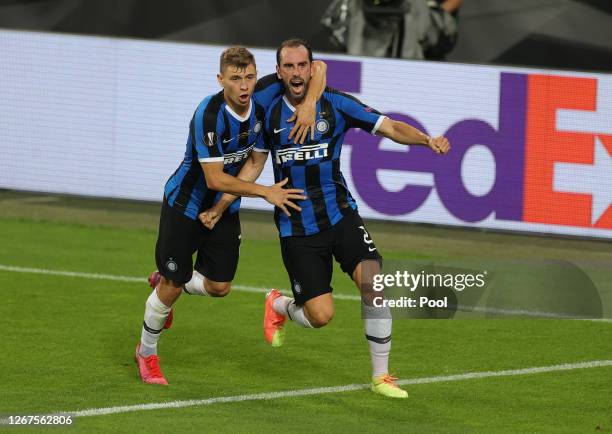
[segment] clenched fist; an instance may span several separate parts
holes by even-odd
[[[430,137],[428,142],[428,146],[435,152],[439,154],[446,154],[450,149],[450,144],[447,138],[442,136],[436,137]]]

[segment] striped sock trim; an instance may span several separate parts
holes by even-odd
[[[143,321],[143,327],[148,333],[155,334],[160,334],[163,329],[163,328],[158,330],[150,328],[146,323],[146,322]]]
[[[391,341],[391,335],[390,335],[387,337],[382,338],[371,336],[367,334],[365,336],[367,340],[380,344],[385,344]]]
[[[294,321],[290,314],[289,307],[291,304],[295,304],[295,300],[292,300],[288,305],[287,303],[287,308],[286,310],[288,318],[292,321]]]

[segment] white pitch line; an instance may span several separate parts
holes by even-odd
[[[93,279],[143,283],[147,283],[147,279],[143,277],[90,273],[70,271],[33,268],[26,267],[12,266],[0,264],[0,271],[34,274],[42,274]],[[232,290],[244,292],[265,293],[267,289],[251,286],[236,284],[232,284]],[[360,296],[344,294],[334,294],[334,299],[353,300],[360,301]]]
[[[276,399],[280,398],[306,396],[344,392],[367,389],[370,384],[352,384],[350,385],[307,389],[283,391],[192,400],[142,404],[81,410],[72,412],[59,412],[55,414],[68,414],[85,417],[148,410],[212,405],[218,403],[238,402]],[[595,360],[570,364],[566,364],[510,370],[475,372],[444,376],[438,376],[401,380],[397,382],[401,385],[425,384],[487,378],[513,376],[602,367],[612,366],[612,360]],[[11,266],[0,264],[0,270],[3,271],[52,275],[144,283],[145,279],[141,277],[137,277],[87,273]],[[240,285],[233,285],[233,288],[243,291],[260,293],[265,290],[256,287]],[[333,297],[354,300],[361,300],[358,296],[345,295],[341,297],[337,294]],[[0,424],[6,424],[8,420],[0,420]]]
[[[209,398],[205,399],[164,402],[89,409],[74,411],[62,411],[54,414],[68,414],[78,417],[98,416],[139,411],[200,406],[206,406],[214,404],[266,400],[337,393],[361,390],[369,388],[370,384],[350,384],[348,385],[272,392]],[[495,371],[471,372],[453,375],[416,378],[396,381],[401,385],[427,384],[477,379],[526,375],[602,367],[612,366],[612,360],[595,360],[583,362],[519,369]]]
[[[458,311],[487,313],[514,316],[525,316],[537,318],[565,319],[572,320],[583,320],[587,321],[612,323],[612,319],[608,318],[581,318],[566,314],[561,314],[553,312],[529,311],[529,310],[497,308],[489,306],[485,307],[457,305]],[[114,275],[57,270],[41,269],[6,265],[0,264],[0,271],[16,272],[23,273],[52,275],[116,281],[144,283],[148,280],[143,277]],[[257,293],[265,293],[267,289],[257,287],[238,284],[233,284],[231,288],[235,291]],[[361,297],[355,295],[334,293],[334,299],[360,301]]]
[[[136,277],[115,275],[103,274],[88,273],[68,271],[43,269],[14,266],[11,266],[0,264],[0,271],[16,272],[20,273],[39,274],[53,275],[94,279],[133,282],[138,282],[143,283],[147,281],[144,277]]]
[[[573,320],[580,320],[606,322],[612,322],[612,319],[606,318],[586,318],[576,315],[558,313],[554,312],[538,311],[519,309],[496,308],[487,306],[488,307],[457,305],[457,309],[464,312],[475,312],[514,316],[525,316],[535,318]]]

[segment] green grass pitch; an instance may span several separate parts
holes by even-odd
[[[336,314],[329,326],[319,330],[305,330],[288,323],[286,345],[276,350],[264,343],[262,332],[263,294],[237,291],[222,299],[181,296],[176,306],[174,327],[163,334],[159,346],[163,370],[171,385],[167,388],[143,385],[138,378],[132,354],[139,338],[145,299],[150,291],[145,279],[155,266],[153,256],[159,205],[21,194],[0,192],[0,265],[142,277],[141,283],[0,270],[0,349],[0,417],[199,399],[368,383],[369,359],[358,302],[351,300],[336,300]],[[483,432],[566,432],[571,433],[612,432],[612,366],[544,373],[408,385],[409,400],[387,400],[366,390],[132,412],[77,418],[71,432]],[[470,372],[496,371],[612,359],[612,322],[508,318],[504,319],[395,320],[390,368],[401,379],[445,376]],[[609,312],[612,253],[609,243],[489,233],[398,224],[370,223],[369,228],[379,248],[387,258],[460,258],[484,256],[504,260],[538,258],[564,259],[581,265],[591,276]],[[244,213],[240,266],[234,283],[249,287],[288,287],[274,228],[267,214]],[[333,285],[337,294],[356,294],[351,281],[336,267]]]

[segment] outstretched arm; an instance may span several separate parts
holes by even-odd
[[[439,154],[446,154],[450,149],[450,145],[447,139],[443,136],[435,137],[431,137],[417,129],[401,121],[396,121],[385,117],[375,134],[383,136],[398,143],[408,145],[422,145],[427,146],[435,152]]]
[[[298,143],[303,144],[310,130],[311,140],[314,140],[316,116],[316,104],[325,90],[326,84],[326,76],[327,66],[323,61],[317,60],[312,62],[312,74],[307,93],[302,103],[297,107],[295,113],[286,122],[296,122],[288,137],[290,141],[294,137],[294,144]]]
[[[236,177],[241,180],[248,183],[253,183],[260,175],[263,170],[269,152],[262,152],[252,151],[248,159]],[[228,193],[224,193],[216,204],[209,209],[199,214],[199,218],[206,228],[212,229],[225,211],[238,196]],[[301,212],[301,208],[293,203],[289,205]]]
[[[288,206],[300,211],[300,208],[291,200],[304,200],[303,190],[299,189],[287,189],[281,188],[287,183],[287,179],[268,187],[243,180],[223,172],[223,162],[210,162],[201,164],[203,169],[208,187],[214,190],[235,195],[251,197],[259,197],[263,198],[270,203],[278,207],[289,216]]]

